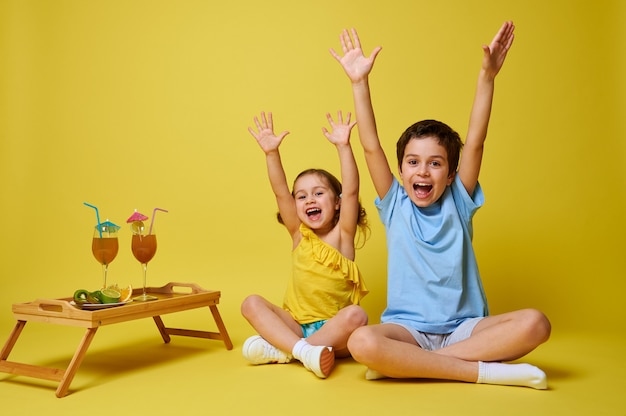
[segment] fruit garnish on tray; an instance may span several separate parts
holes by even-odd
[[[83,289],[76,290],[73,297],[74,301],[77,305],[92,304],[102,304],[126,302],[129,301],[132,295],[132,286],[130,285],[124,288],[120,288],[117,284],[95,291],[90,291]]]
[[[117,284],[113,284],[115,285],[111,285],[106,289],[110,289],[115,291],[119,293],[120,295],[118,302],[126,302],[130,300],[132,296],[133,289],[131,285],[130,284],[125,287],[121,287]]]
[[[73,298],[75,303],[79,305],[88,304],[101,303],[100,299],[100,295],[99,291],[90,292],[90,291],[84,289],[80,289],[75,291]]]

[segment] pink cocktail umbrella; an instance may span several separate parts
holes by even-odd
[[[127,223],[131,223],[135,221],[144,221],[150,218],[140,213],[136,210],[135,210],[133,214],[126,220]]]
[[[144,228],[143,220],[144,221],[148,219],[148,217],[143,214],[139,213],[136,209],[133,214],[128,218],[126,222],[131,224],[131,230],[132,230],[134,234],[141,234]]]

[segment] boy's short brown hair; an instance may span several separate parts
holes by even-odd
[[[456,172],[458,165],[461,151],[463,144],[461,139],[457,132],[446,124],[442,122],[434,120],[422,120],[412,125],[406,129],[397,142],[397,155],[398,165],[401,170],[402,162],[407,144],[412,139],[416,139],[430,137],[436,138],[439,144],[446,149],[449,166],[449,176]]]

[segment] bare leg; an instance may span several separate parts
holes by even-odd
[[[285,352],[291,352],[294,346],[303,336],[300,326],[291,316],[287,311],[271,303],[262,297],[257,295],[249,295],[243,302],[241,308],[241,312],[251,325],[264,339],[277,348]]]
[[[251,295],[244,300],[241,309],[242,314],[259,334],[274,346],[284,351],[290,352],[297,341],[301,339],[303,335],[300,326],[287,311],[271,303],[259,295]],[[332,347],[338,356],[348,356],[347,341],[350,335],[356,328],[366,325],[368,320],[366,312],[360,306],[352,305],[339,311],[336,316],[328,320],[322,328],[307,339],[308,344]]]
[[[550,324],[544,314],[534,309],[525,309],[498,315],[487,317],[478,323],[474,329],[471,336],[465,340],[436,351],[436,353],[451,356],[469,361],[509,361],[523,357],[549,338],[551,330]]]
[[[426,351],[419,347],[413,337],[402,327],[395,325],[377,325],[357,329],[349,339],[348,345],[355,359],[382,375],[397,378],[430,378],[512,385],[520,385],[538,388],[546,388],[545,374],[541,370],[527,364],[514,364],[486,363],[482,361],[495,361],[516,359],[526,354],[548,339],[550,332],[550,324],[543,314],[534,310],[528,309],[486,318],[478,324],[468,339],[435,351]]]
[[[409,332],[400,326],[391,324],[384,324],[361,327],[355,330],[348,341],[348,347],[355,360],[380,373],[392,378],[431,378],[475,382],[478,377],[478,363],[466,361],[461,359],[424,350],[419,346]]]
[[[347,346],[348,339],[354,330],[362,326],[367,325],[368,319],[367,315],[363,308],[357,305],[351,305],[339,311],[334,317],[330,319],[314,334],[306,339],[312,345],[320,345],[333,347],[336,357],[346,357],[350,355]]]
[[[360,306],[352,305],[341,310],[324,324],[322,328],[305,340],[300,326],[291,316],[288,312],[257,295],[251,295],[242,302],[241,313],[257,331],[260,336],[251,337],[244,344],[244,356],[254,364],[273,363],[286,363],[295,358],[302,362],[306,368],[312,371],[320,378],[326,378],[332,370],[336,355],[341,357],[350,356],[346,346],[348,338],[355,328],[367,324],[367,314]]]

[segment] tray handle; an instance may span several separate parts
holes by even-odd
[[[37,299],[31,303],[36,306],[40,311],[44,311],[48,313],[54,313],[63,314],[67,311],[76,310],[67,300],[55,299]]]
[[[186,294],[194,294],[206,292],[206,290],[194,283],[189,283],[171,282],[161,287],[156,287],[146,288],[146,292],[169,294],[179,293]],[[182,291],[178,290],[174,290],[176,289],[185,288],[186,290]]]

